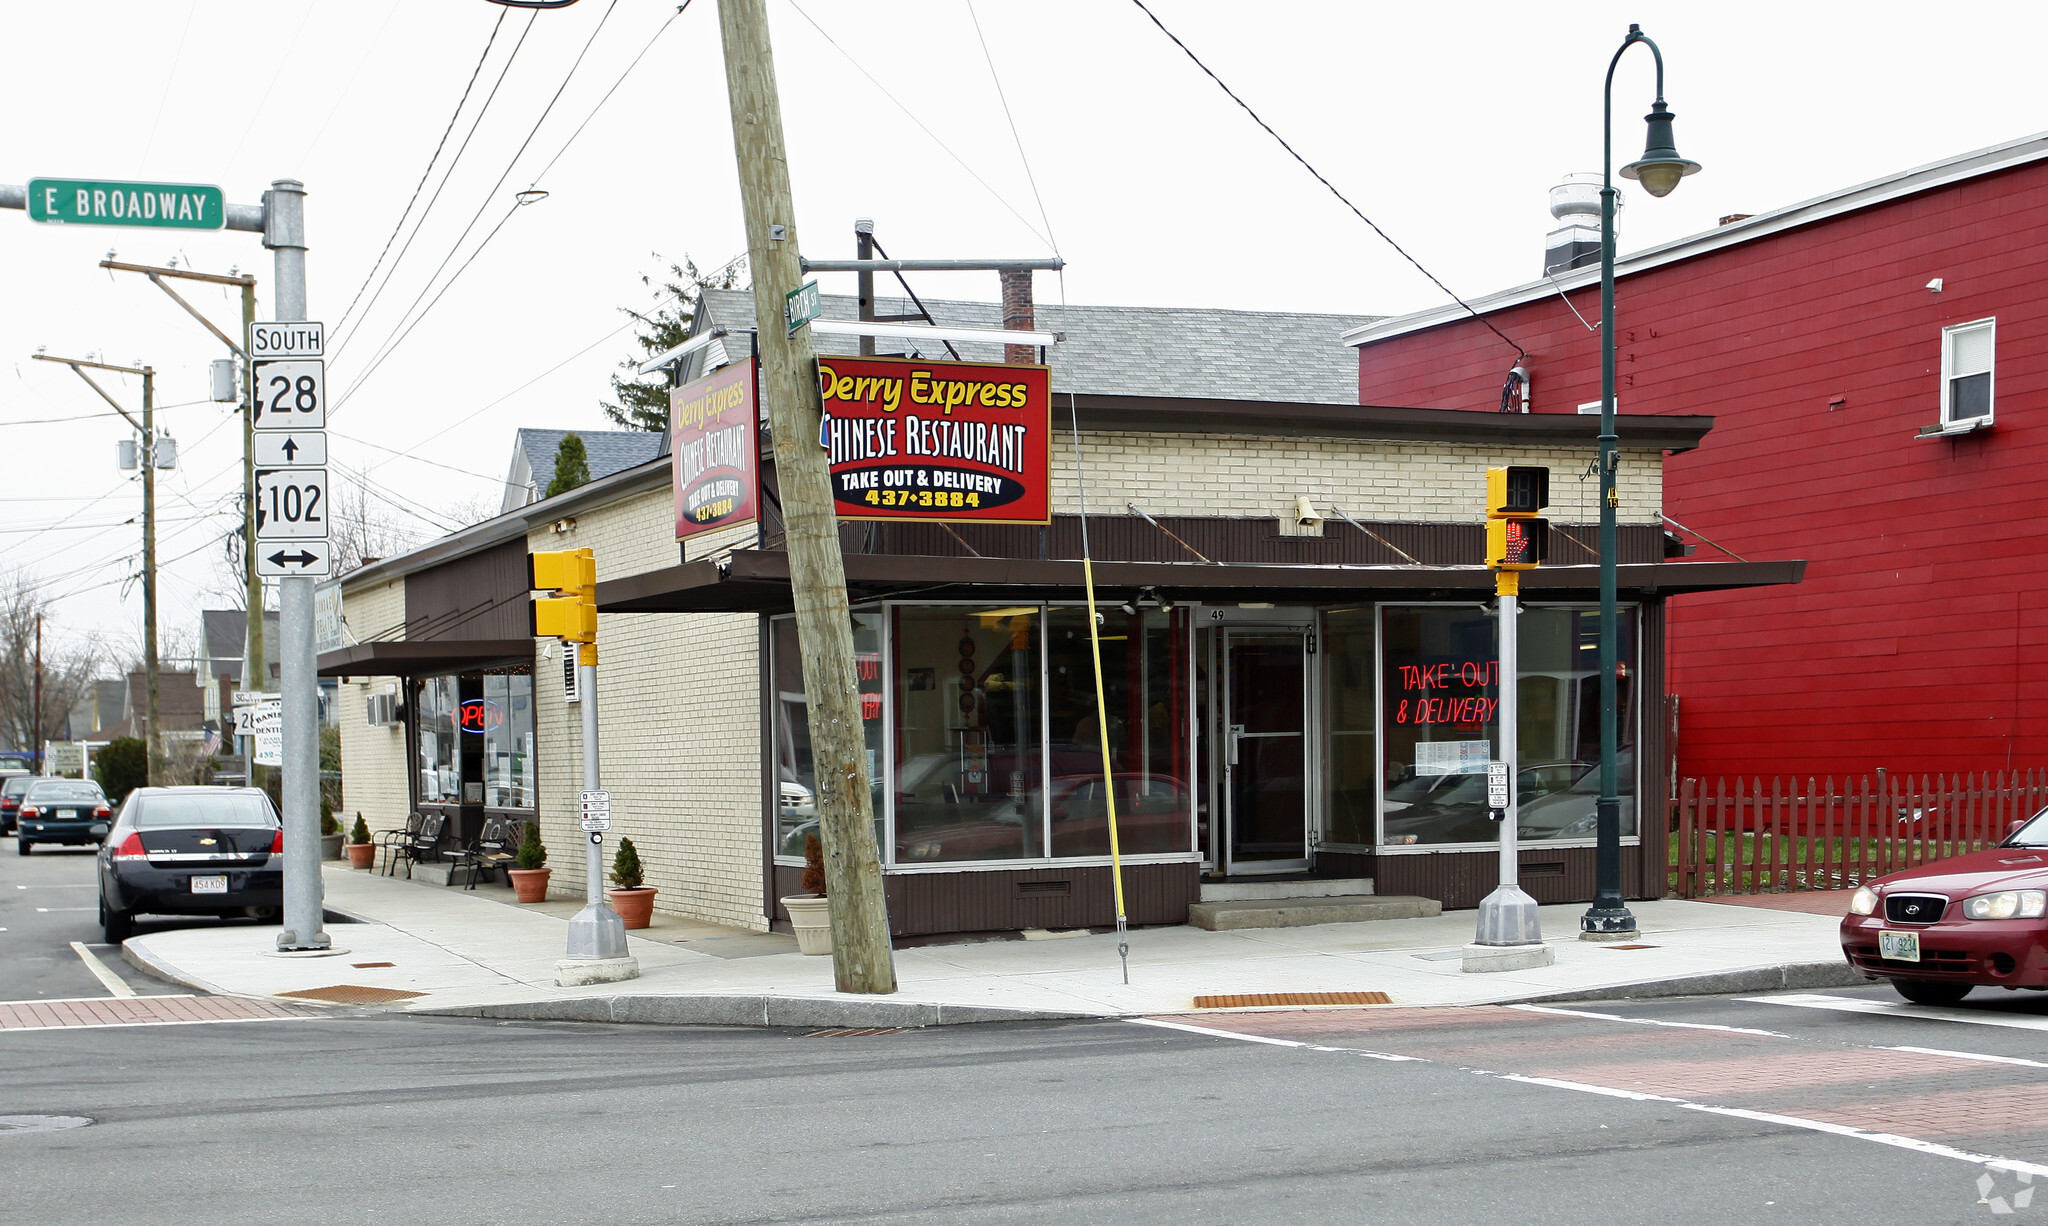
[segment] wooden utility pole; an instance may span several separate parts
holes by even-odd
[[[896,991],[878,851],[873,832],[872,799],[838,526],[825,450],[818,446],[822,407],[814,354],[807,329],[789,337],[784,324],[785,295],[800,288],[803,278],[764,0],[720,0],[719,13],[756,310],[762,394],[769,408],[817,786],[816,805],[827,879],[836,987],[842,992],[884,994]]]
[[[35,659],[34,684],[32,700],[31,746],[34,756],[36,775],[42,775],[44,768],[45,723],[43,707],[42,686],[43,673],[41,655],[41,643],[43,615],[38,611],[35,624]]]
[[[243,407],[244,544],[242,558],[245,571],[245,649],[241,681],[243,690],[269,693],[264,637],[264,584],[256,569],[257,506],[255,489],[254,436],[255,398],[258,392],[252,357],[244,350],[245,393]],[[242,335],[245,347],[256,317],[255,283],[253,276],[241,285]],[[245,785],[261,787],[265,784],[254,761],[255,739],[243,737]]]
[[[144,365],[141,369],[143,434],[141,462],[143,482],[144,523],[143,588],[147,726],[147,783],[153,785],[163,782],[166,777],[159,714],[159,668],[157,634],[157,582],[155,508],[156,437],[153,426],[153,368]]]

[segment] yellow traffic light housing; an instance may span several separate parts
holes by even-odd
[[[1487,506],[1486,565],[1497,571],[1517,571],[1534,569],[1547,558],[1548,523],[1539,513],[1548,505],[1548,468],[1540,466],[1501,466],[1487,469]]]
[[[1535,568],[1547,558],[1548,522],[1540,518],[1493,519],[1487,523],[1487,566],[1497,570],[1526,570]]]
[[[529,554],[529,588],[552,593],[532,601],[530,625],[534,637],[556,637],[568,642],[591,644],[596,641],[597,628],[596,585],[594,551],[586,548],[572,551],[545,551]]]
[[[1547,467],[1535,466],[1490,467],[1487,471],[1487,514],[1489,518],[1531,516],[1540,514],[1548,504],[1549,473]]]

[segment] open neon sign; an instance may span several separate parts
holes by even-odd
[[[458,710],[458,725],[463,732],[481,733],[502,727],[504,723],[504,712],[498,703],[481,698],[462,701]]]

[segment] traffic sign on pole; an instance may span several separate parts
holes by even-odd
[[[270,470],[258,469],[256,473],[257,541],[302,541],[325,540],[329,533],[329,504],[327,498],[327,471],[323,468],[287,468]]]
[[[255,361],[255,412],[252,429],[260,431],[323,429],[325,424],[324,361],[317,359]]]
[[[208,185],[33,178],[27,186],[27,210],[31,220],[43,223],[201,230],[220,230],[225,224],[225,199],[220,187]]]
[[[322,467],[326,464],[327,452],[324,430],[280,430],[258,433],[253,436],[254,462],[259,468]]]
[[[300,540],[260,547],[256,555],[256,567],[258,575],[266,577],[284,577],[301,576],[324,577],[332,573],[332,556],[329,541],[322,540]]]
[[[312,321],[261,321],[250,324],[249,355],[255,361],[296,358],[319,358],[324,356],[324,324]]]

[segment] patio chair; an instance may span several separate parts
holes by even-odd
[[[394,845],[394,863],[401,858],[406,863],[408,879],[411,875],[414,864],[438,860],[440,856],[439,842],[446,820],[444,815],[436,813],[423,816],[418,828],[410,840]]]
[[[508,818],[489,818],[478,838],[452,855],[451,861],[459,867],[468,867],[472,870],[467,888],[473,890],[481,877],[490,871],[507,869],[516,861],[516,849],[524,831],[524,823]]]
[[[378,849],[377,854],[384,858],[386,876],[393,873],[397,860],[397,847],[412,840],[417,836],[422,818],[421,814],[417,811],[409,813],[402,827],[379,830],[375,834],[375,843]]]

